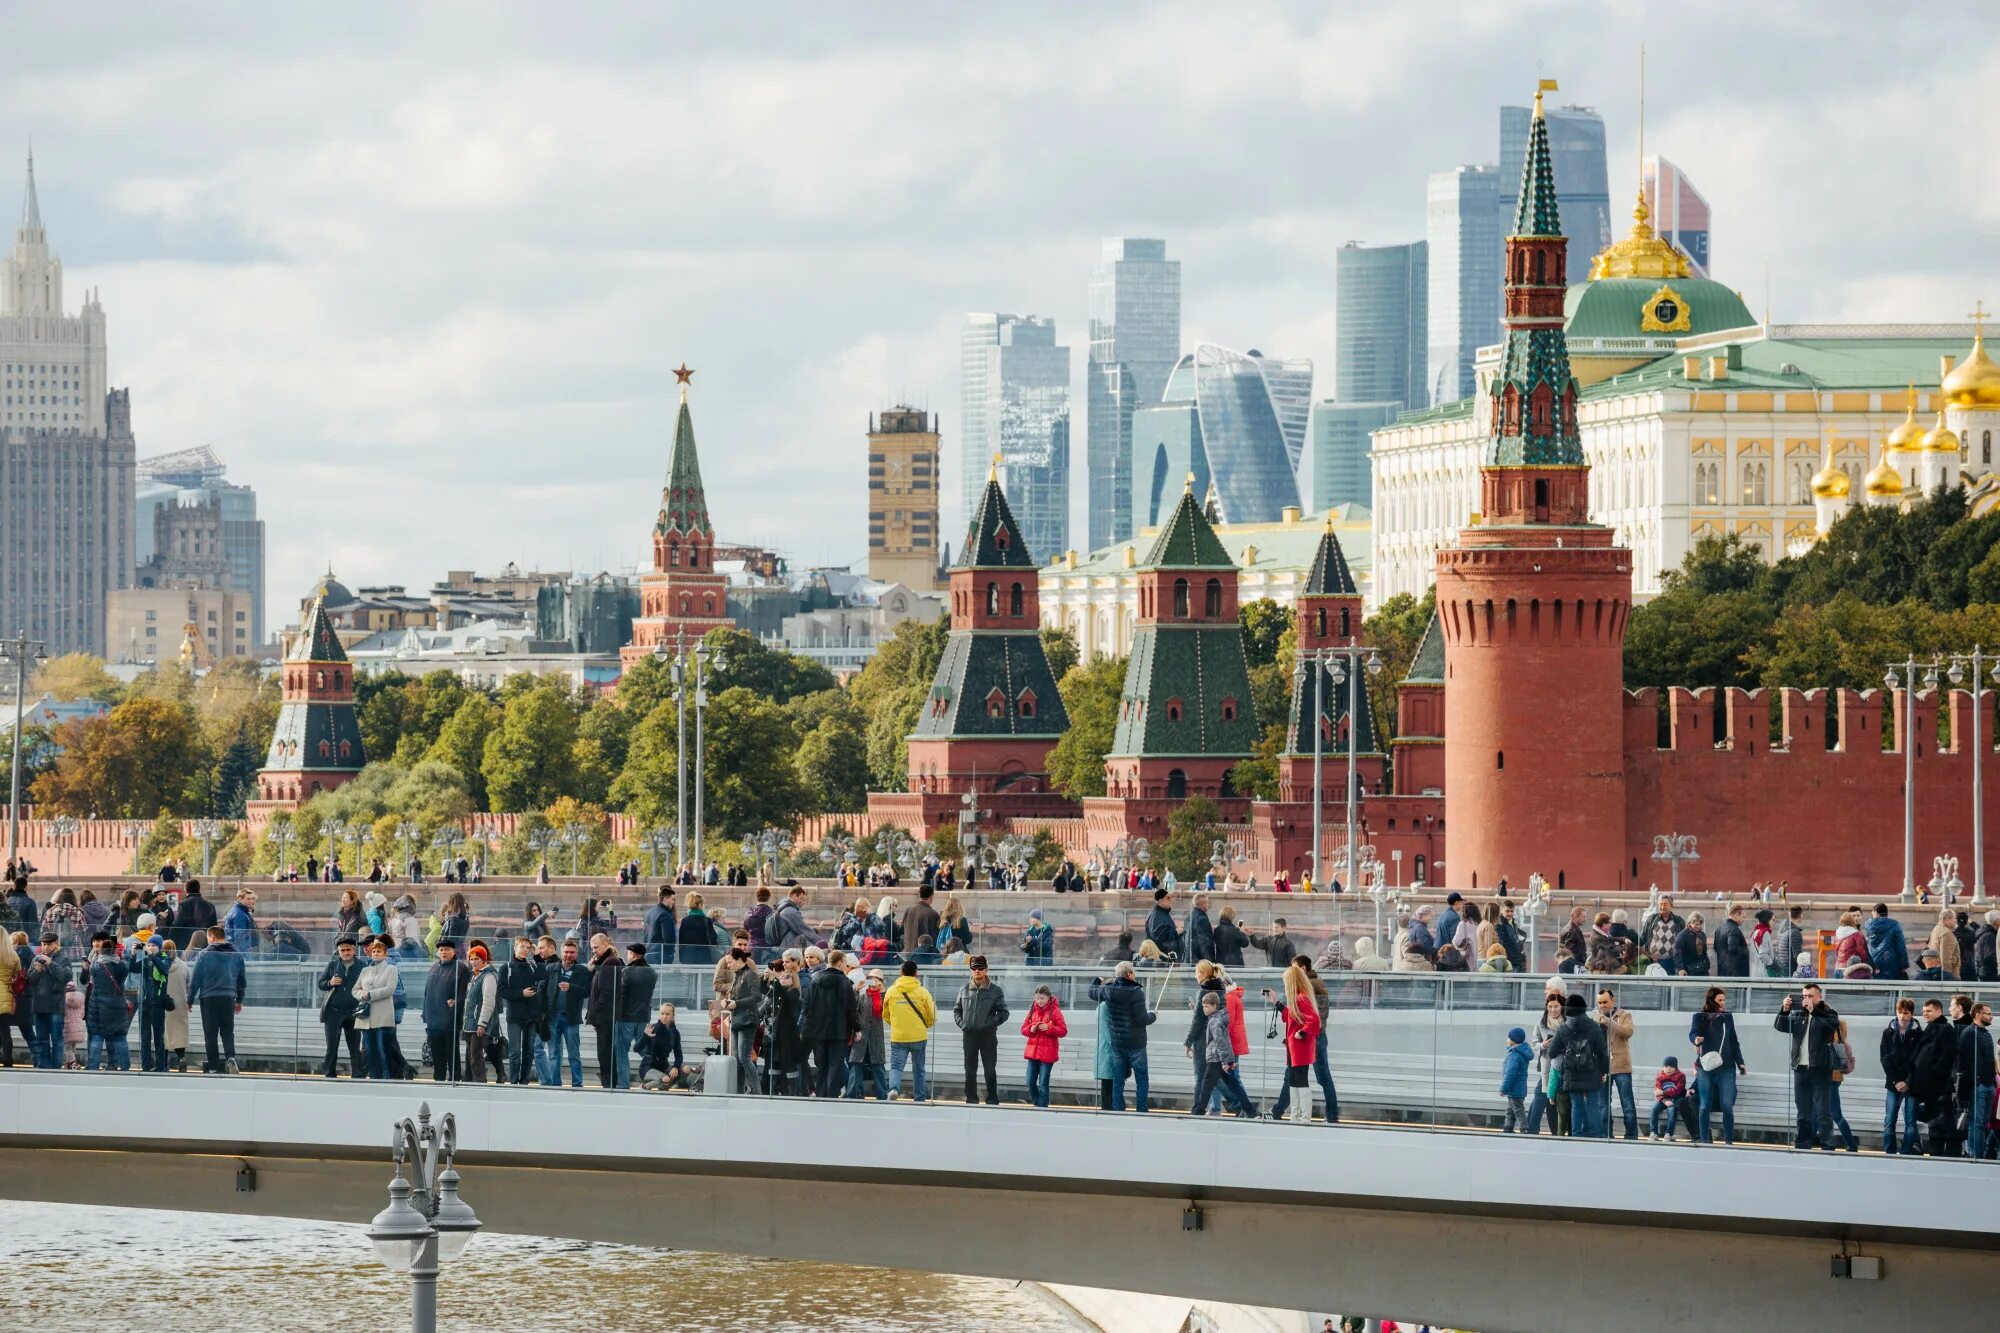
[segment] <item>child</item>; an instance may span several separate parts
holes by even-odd
[[[1059,1041],[1068,1035],[1066,1019],[1049,985],[1040,985],[1035,990],[1031,1007],[1022,1022],[1021,1032],[1024,1037],[1028,1084],[1032,1104],[1045,1109],[1049,1105],[1051,1073],[1059,1055]]]
[[[1687,1121],[1691,1141],[1699,1142],[1688,1100],[1688,1083],[1686,1074],[1680,1070],[1677,1057],[1668,1055],[1655,1078],[1655,1102],[1650,1114],[1651,1139],[1673,1141],[1675,1120]],[[1666,1133],[1662,1136],[1661,1127],[1663,1116],[1666,1122]]]
[[[88,1031],[85,1016],[86,1003],[82,990],[74,979],[67,983],[64,1004],[63,1041],[69,1055],[64,1068],[80,1070],[84,1068],[84,1056],[88,1038]]]
[[[1236,1064],[1236,1056],[1221,995],[1214,991],[1203,991],[1201,1003],[1204,1027],[1204,1062],[1194,1095],[1193,1114],[1204,1115],[1211,1095],[1222,1083],[1224,1070],[1233,1071]]]
[[[1506,1048],[1503,1054],[1502,1075],[1499,1090],[1506,1102],[1506,1109],[1501,1132],[1514,1133],[1523,1128],[1525,1120],[1525,1101],[1528,1089],[1528,1068],[1533,1054],[1527,1044],[1525,1031],[1517,1026],[1508,1031]]]

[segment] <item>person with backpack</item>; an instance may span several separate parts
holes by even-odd
[[[771,892],[769,887],[759,886],[755,892],[753,906],[744,917],[743,928],[748,932],[752,959],[760,964],[768,960],[770,954],[768,944],[768,931],[773,912],[770,902]]]
[[[1588,1014],[1588,1007],[1582,995],[1570,995],[1565,1002],[1565,1017],[1554,1038],[1554,1060],[1561,1082],[1561,1089],[1569,1096],[1572,1136],[1598,1138],[1606,1137],[1605,1109],[1598,1095],[1603,1089],[1610,1065],[1609,1047],[1605,1027]]]
[[[888,1017],[890,1048],[890,1101],[900,1098],[902,1071],[906,1062],[914,1066],[914,1092],[916,1102],[928,1102],[928,1090],[925,1078],[925,1056],[928,1037],[937,1020],[936,1002],[918,979],[918,967],[914,961],[906,960],[901,966],[901,974],[885,995],[884,1012]]]

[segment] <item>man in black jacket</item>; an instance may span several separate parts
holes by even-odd
[[[1910,1081],[1917,1103],[1917,1116],[1923,1127],[1927,1154],[1934,1156],[1955,1156],[1954,1074],[1959,1034],[1945,1015],[1943,1004],[1935,999],[1927,999],[1921,1008],[1925,1022],[1921,1041],[1915,1055],[1915,1076]]]
[[[1154,890],[1154,904],[1145,923],[1145,934],[1156,946],[1163,958],[1171,959],[1179,955],[1182,948],[1182,935],[1172,917],[1170,892],[1164,888]]]
[[[1924,1029],[1916,1020],[1914,1002],[1906,997],[1898,999],[1896,1016],[1885,1028],[1880,1043],[1879,1058],[1885,1077],[1884,1149],[1887,1154],[1914,1154],[1916,1150],[1916,1087],[1918,1059],[1924,1043]],[[1895,1128],[1899,1115],[1903,1123],[1900,1146]]]
[[[647,911],[644,923],[645,959],[652,964],[670,964],[674,963],[678,929],[675,911],[675,889],[670,885],[661,885],[657,904]]]
[[[1215,942],[1212,924],[1208,912],[1209,898],[1206,892],[1197,892],[1193,898],[1193,903],[1187,922],[1184,938],[1192,962],[1213,961],[1215,957]]]
[[[1839,1020],[1833,1008],[1825,1003],[1820,986],[1809,982],[1803,987],[1798,1003],[1788,994],[1774,1018],[1774,1030],[1791,1034],[1788,1066],[1792,1072],[1796,1116],[1795,1147],[1801,1149],[1817,1146],[1830,1153],[1836,1149],[1831,1120],[1832,1073]]]
[[[216,924],[218,920],[214,907],[202,894],[200,880],[189,879],[183,898],[176,913],[170,937],[174,939],[178,950],[185,956],[192,941],[204,935],[207,928]]]
[[[615,1023],[619,1000],[622,965],[608,935],[600,931],[591,937],[592,961],[584,1019],[595,1032],[598,1073],[601,1088],[609,1089],[614,1086],[614,1069]]]
[[[495,1072],[500,1078],[517,1085],[526,1085],[533,1065],[531,1057],[543,1016],[543,978],[541,966],[531,955],[530,942],[526,936],[516,936],[513,942],[513,957],[500,969],[497,984],[506,1026],[506,1038],[509,1044],[507,1070]]]
[[[817,1074],[814,1093],[821,1098],[838,1097],[846,1083],[846,1049],[859,1030],[854,988],[847,971],[849,964],[843,951],[835,950],[829,964],[820,971],[804,994],[800,1033],[810,1052],[812,1070]]]
[[[1967,1155],[1976,1160],[1993,1156],[1996,1135],[1985,1128],[1994,1108],[1996,1077],[1994,1040],[1991,1033],[1992,1009],[1986,1002],[1972,1007],[1969,1023],[1960,1031],[1957,1066],[1958,1100],[1961,1109],[1969,1109],[1967,1120]]]
[[[318,985],[321,994],[320,1016],[325,1032],[325,1056],[321,1072],[325,1078],[337,1077],[339,1049],[344,1038],[349,1055],[350,1076],[358,1078],[367,1077],[367,1068],[362,1057],[360,1036],[354,1027],[359,1006],[353,995],[353,985],[365,965],[358,957],[354,937],[343,935],[336,943],[334,956],[323,969]]]
[[[2000,910],[1988,910],[1976,933],[1970,955],[1971,974],[1974,980],[1985,982],[2000,981]]]
[[[972,955],[968,963],[970,979],[954,1002],[954,1020],[961,1030],[965,1064],[965,1098],[968,1105],[977,1103],[975,1080],[977,1067],[983,1064],[987,1105],[998,1105],[997,1080],[997,1033],[1009,1016],[1003,989],[990,978],[985,955]]]
[[[1716,930],[1710,947],[1716,976],[1743,978],[1750,976],[1750,946],[1743,929],[1745,910],[1743,904],[1731,904],[1724,922]]]
[[[1149,1109],[1149,1076],[1147,1060],[1147,1027],[1156,1021],[1158,1014],[1148,1008],[1145,990],[1137,981],[1133,962],[1117,963],[1113,980],[1107,984],[1100,978],[1093,979],[1088,994],[1090,1001],[1105,1003],[1110,1030],[1112,1061],[1112,1110],[1125,1111],[1124,1087],[1128,1073],[1135,1081],[1137,1111],[1145,1114]]]
[[[435,1081],[456,1081],[460,1072],[463,1003],[469,977],[466,965],[457,959],[457,944],[454,940],[440,939],[437,948],[437,959],[426,975],[421,1012],[432,1059]]]
[[[614,1027],[614,1086],[628,1091],[632,1086],[630,1056],[653,1010],[656,973],[646,960],[649,946],[636,943],[627,946]]]
[[[592,983],[591,971],[579,959],[577,942],[569,940],[562,944],[559,960],[552,965],[543,961],[549,1006],[547,1012],[550,1034],[543,1047],[544,1061],[537,1069],[542,1086],[561,1086],[565,1051],[567,1055],[572,1087],[583,1087],[583,1069],[580,1038],[586,1002]]]
[[[1610,1071],[1609,1041],[1605,1026],[1589,1015],[1589,1007],[1581,995],[1570,995],[1565,1002],[1565,1020],[1555,1031],[1551,1044],[1552,1061],[1561,1078],[1561,1090],[1568,1094],[1571,1111],[1571,1136],[1602,1138],[1608,1133],[1608,1104],[1598,1098]]]

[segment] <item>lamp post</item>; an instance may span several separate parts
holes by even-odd
[[[131,844],[133,851],[130,874],[140,874],[139,855],[149,828],[143,821],[130,820],[121,822],[118,835]]]
[[[1898,725],[1898,742],[1905,755],[1904,880],[1900,896],[1903,901],[1913,901],[1915,894],[1914,804],[1914,786],[1915,728],[1913,724],[1914,695],[1920,680],[1925,688],[1935,689],[1938,682],[1937,663],[1921,664],[1912,655],[1904,663],[1892,665],[1884,675],[1884,686],[1893,693],[1901,689],[1903,704]]]
[[[15,715],[12,746],[8,849],[8,858],[18,864],[19,858],[19,830],[25,694],[29,670],[43,655],[45,645],[21,635],[12,640],[0,641],[0,659],[11,661],[15,667]]]
[[[1517,913],[1524,921],[1527,934],[1529,972],[1537,971],[1539,938],[1537,925],[1550,906],[1550,898],[1546,880],[1537,872],[1530,875],[1527,894],[1517,909]]]
[[[1983,685],[1989,674],[1996,683],[2000,683],[2000,662],[1992,655],[1984,654],[1982,646],[1977,646],[1968,654],[1950,655],[1947,675],[1954,688],[1965,682],[1969,667],[1973,717],[1973,738],[1972,796],[1973,812],[1973,869],[1972,904],[1981,906],[1987,902],[1983,850],[1983,753],[1990,743],[1987,737],[1988,712],[1984,703]]]
[[[1120,839],[1109,848],[1111,859],[1110,869],[1122,875],[1137,867],[1142,870],[1150,864],[1150,842],[1144,836],[1128,835]]]
[[[51,821],[51,830],[56,840],[57,847],[58,875],[67,875],[71,840],[80,827],[79,821],[73,817],[65,815]],[[208,874],[206,860],[204,860],[203,875]]]
[[[1935,899],[1949,905],[1955,902],[1957,894],[1963,890],[1964,886],[1958,875],[1959,858],[1947,855],[1941,855],[1934,858],[1934,873],[1928,885]]]
[[[351,829],[349,835],[349,840],[353,848],[353,869],[357,877],[362,876],[366,848],[374,843],[374,835],[372,830],[365,822],[357,821]]]
[[[641,834],[637,841],[639,846],[649,854],[649,876],[658,877],[658,856],[663,851],[671,851],[675,845],[675,832],[661,827],[655,827]]]
[[[206,877],[211,873],[212,853],[212,845],[220,836],[221,828],[217,821],[205,818],[194,822],[191,833],[200,842],[202,850],[201,874]]]
[[[979,810],[979,792],[967,790],[960,798],[961,811],[958,817],[960,849],[969,864],[978,864],[979,850],[985,836],[979,832],[980,821],[991,812]]]
[[[1326,647],[1303,654],[1295,666],[1294,679],[1302,686],[1308,661],[1313,665],[1313,830],[1312,873],[1317,885],[1323,885],[1323,753],[1327,719],[1324,687],[1329,678],[1335,687],[1348,684],[1347,724],[1348,756],[1345,811],[1347,849],[1344,860],[1344,883],[1354,883],[1356,866],[1355,850],[1358,792],[1357,765],[1358,751],[1358,717],[1362,673],[1377,677],[1384,667],[1379,654],[1363,645],[1351,644],[1339,647]]]
[[[671,682],[677,710],[676,775],[677,823],[674,842],[676,858],[687,845],[686,722],[686,653],[685,630],[676,630],[670,653],[667,641],[663,638],[654,647],[654,658],[668,661]],[[673,870],[676,874],[679,868],[677,863]]]
[[[1399,918],[1409,901],[1403,889],[1378,880],[1366,889],[1367,896],[1375,903],[1375,940],[1378,951],[1387,948],[1387,943],[1383,937],[1384,910],[1388,909],[1391,919]]]
[[[463,839],[463,834],[456,826],[447,824],[435,833],[431,844],[441,850],[448,868],[455,860],[456,847]]]
[[[421,837],[421,827],[411,820],[401,820],[396,827],[395,832],[399,847],[399,854],[406,867],[411,854],[411,847],[417,844]]]
[[[286,846],[297,838],[297,833],[289,821],[273,822],[267,834],[268,840],[276,845],[276,873],[281,880],[287,872],[288,864],[285,852]],[[136,874],[137,852],[135,848],[135,872]]]
[[[770,869],[770,879],[775,883],[778,856],[791,850],[794,841],[790,832],[773,827],[768,827],[744,838],[741,847],[745,859],[757,865],[768,862]]]
[[[1217,869],[1225,879],[1232,875],[1234,864],[1243,858],[1244,844],[1242,839],[1219,837],[1212,841],[1210,858],[1211,866]]]
[[[547,851],[558,844],[559,836],[555,831],[546,827],[538,827],[530,831],[525,838],[526,844],[537,855],[538,865],[547,861]]]
[[[331,865],[339,859],[340,848],[339,843],[348,831],[348,823],[335,817],[324,821],[321,826],[321,833],[327,841],[327,865],[322,867],[323,873],[330,873]]]
[[[1678,900],[1680,892],[1679,875],[1682,862],[1700,860],[1695,835],[1669,833],[1655,836],[1651,860],[1669,864],[1671,893]],[[1653,910],[1658,910],[1655,902]]]
[[[726,663],[725,654],[719,649],[711,650],[705,640],[697,643],[692,653],[695,714],[694,799],[693,859],[698,872],[703,861],[705,764],[704,721],[708,703],[707,688],[709,675],[724,670]]]
[[[379,1260],[392,1271],[411,1274],[411,1333],[435,1333],[437,1326],[437,1284],[440,1265],[460,1257],[482,1224],[458,1193],[460,1178],[455,1169],[456,1133],[454,1116],[449,1113],[433,1128],[427,1103],[421,1105],[415,1125],[407,1117],[394,1125],[392,1143],[395,1174],[389,1186],[390,1205],[373,1219],[366,1234]],[[403,1172],[407,1161],[418,1180],[414,1186]]]

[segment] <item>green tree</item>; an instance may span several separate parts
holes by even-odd
[[[144,696],[129,698],[104,716],[65,723],[56,732],[62,751],[54,768],[37,779],[32,790],[35,803],[60,813],[134,819],[164,810],[204,813],[208,795],[207,756],[190,707],[166,698]]]
[[[1193,796],[1182,802],[1168,817],[1168,837],[1156,847],[1156,856],[1181,880],[1193,880],[1206,873],[1209,868],[1213,841],[1229,831],[1222,821],[1219,807],[1215,801],[1203,796]]]
[[[1383,661],[1383,672],[1369,682],[1377,736],[1385,740],[1396,735],[1396,686],[1407,678],[1423,635],[1435,611],[1435,589],[1433,585],[1420,599],[1405,593],[1390,597],[1362,626],[1368,642]]]
[[[487,797],[483,764],[487,739],[500,725],[502,714],[501,706],[482,694],[469,694],[443,725],[425,757],[431,761],[448,765],[464,779],[476,808],[486,808]]]
[[[1040,640],[1050,668],[1052,678],[1058,681],[1080,660],[1079,648],[1074,632],[1068,628],[1043,627],[1039,632]]]
[[[636,726],[629,741],[626,762],[610,788],[610,802],[646,827],[673,821],[677,811],[677,707],[670,699],[657,704]]]
[[[1283,721],[1265,728],[1251,757],[1238,763],[1231,771],[1233,787],[1238,793],[1269,801],[1278,799],[1281,792],[1279,761],[1286,740],[1287,726]]]
[[[177,851],[184,842],[181,819],[161,808],[138,852],[138,862],[144,871],[149,872],[174,859]]]
[[[577,735],[576,709],[559,687],[546,683],[516,690],[505,702],[501,724],[486,740],[481,764],[490,803],[495,810],[518,811],[544,807],[565,794]]]
[[[869,774],[867,739],[856,718],[828,715],[800,738],[792,761],[801,786],[806,809],[815,812],[862,810],[866,804]]]
[[[724,661],[724,666],[710,677],[710,694],[732,688],[745,688],[780,704],[799,696],[836,687],[832,673],[820,663],[770,647],[743,630],[730,628],[710,630],[704,637],[704,644]]]
[[[854,706],[868,719],[867,736],[869,766],[873,790],[902,791],[907,787],[907,738],[918,717],[948,638],[948,622],[942,618],[928,626],[914,620],[901,622],[847,688]]]
[[[615,693],[616,700],[635,720],[647,717],[662,703],[673,701],[673,690],[670,662],[649,655],[633,663],[624,670],[618,682]]]
[[[704,767],[706,827],[734,839],[767,826],[790,828],[807,809],[807,792],[787,758],[798,742],[782,706],[743,687],[732,687],[713,697],[707,712]]]
[[[31,698],[37,695],[49,696],[60,702],[88,700],[106,703],[115,702],[123,691],[118,681],[107,672],[103,660],[86,653],[76,652],[49,657],[34,673],[29,686]]]
[[[1071,726],[1050,751],[1048,765],[1051,786],[1074,799],[1105,794],[1104,759],[1114,740],[1126,669],[1126,659],[1100,657],[1073,667],[1058,683]]]
[[[1247,660],[1252,668],[1277,663],[1289,668],[1289,664],[1280,663],[1280,639],[1292,626],[1293,618],[1291,608],[1282,606],[1267,597],[1243,603],[1238,610]]]

